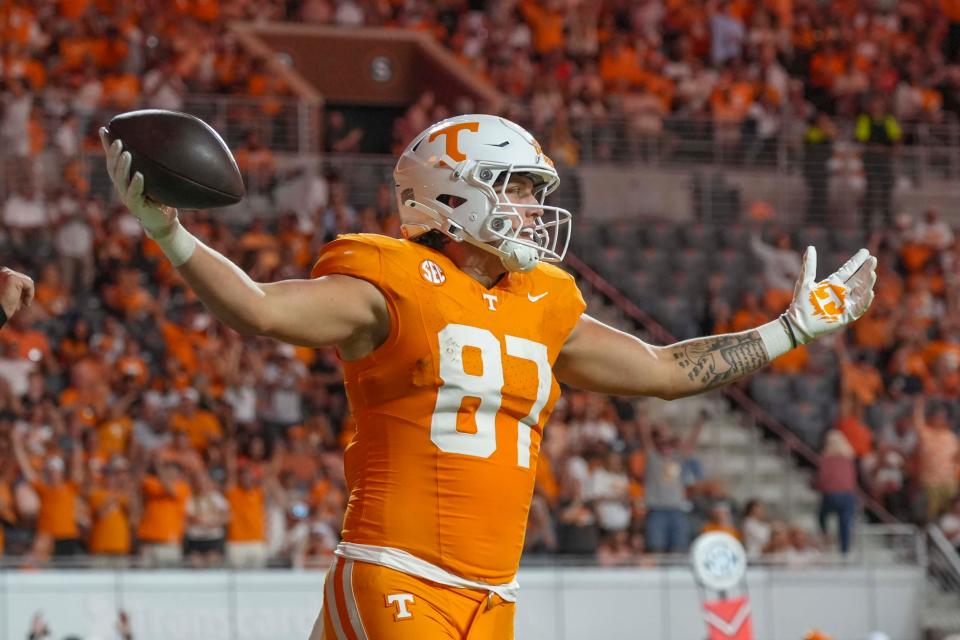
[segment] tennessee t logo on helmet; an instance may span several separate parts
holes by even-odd
[[[460,150],[459,143],[459,134],[465,130],[470,131],[475,133],[479,131],[480,122],[459,122],[447,125],[433,132],[428,138],[428,142],[432,142],[440,136],[445,136],[445,149],[446,155],[456,162],[461,162],[468,157]]]

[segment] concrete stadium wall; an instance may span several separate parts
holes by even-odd
[[[113,640],[117,611],[121,607],[129,613],[138,640],[305,640],[322,602],[323,571],[218,572],[104,572],[68,571],[31,573],[0,572],[0,636],[5,640],[25,639],[33,614],[41,610],[52,631],[51,640],[59,640],[72,633],[86,640]],[[689,571],[683,568],[653,569],[533,568],[520,571],[521,595],[517,621],[518,640],[627,640],[634,639],[697,640],[706,637],[697,590]],[[919,613],[924,575],[916,567],[888,567],[872,569],[856,568],[790,570],[753,569],[747,574],[757,640],[799,640],[811,627],[826,630],[837,640],[865,640],[870,630],[883,630],[894,640],[919,640]]]

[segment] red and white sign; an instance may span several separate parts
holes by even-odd
[[[709,640],[753,640],[750,603],[746,595],[734,598],[722,600],[709,600],[704,602],[704,615],[708,626]]]

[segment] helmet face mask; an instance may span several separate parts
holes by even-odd
[[[434,125],[414,139],[401,156],[394,173],[404,236],[413,238],[430,230],[438,230],[456,241],[465,241],[497,255],[510,271],[530,271],[539,261],[560,262],[569,246],[571,215],[568,210],[545,204],[545,198],[559,186],[559,178],[552,164],[533,137],[519,126],[496,116],[470,115],[448,119]],[[506,191],[516,175],[532,180],[536,204],[511,202]]]

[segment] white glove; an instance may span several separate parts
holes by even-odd
[[[179,266],[186,262],[192,254],[197,240],[179,224],[177,208],[164,206],[150,200],[143,194],[144,184],[143,174],[137,172],[131,179],[130,172],[132,157],[130,152],[123,151],[123,144],[120,139],[110,142],[105,128],[101,127],[99,133],[106,156],[107,171],[120,199],[145,230],[147,236],[155,240],[174,265]]]
[[[834,331],[860,318],[868,309],[874,298],[873,287],[877,279],[876,270],[877,260],[865,249],[861,249],[833,274],[819,282],[815,281],[817,256],[815,247],[809,246],[804,254],[802,268],[795,288],[793,300],[786,312],[777,320],[759,328],[760,333],[771,360],[791,349]]]

